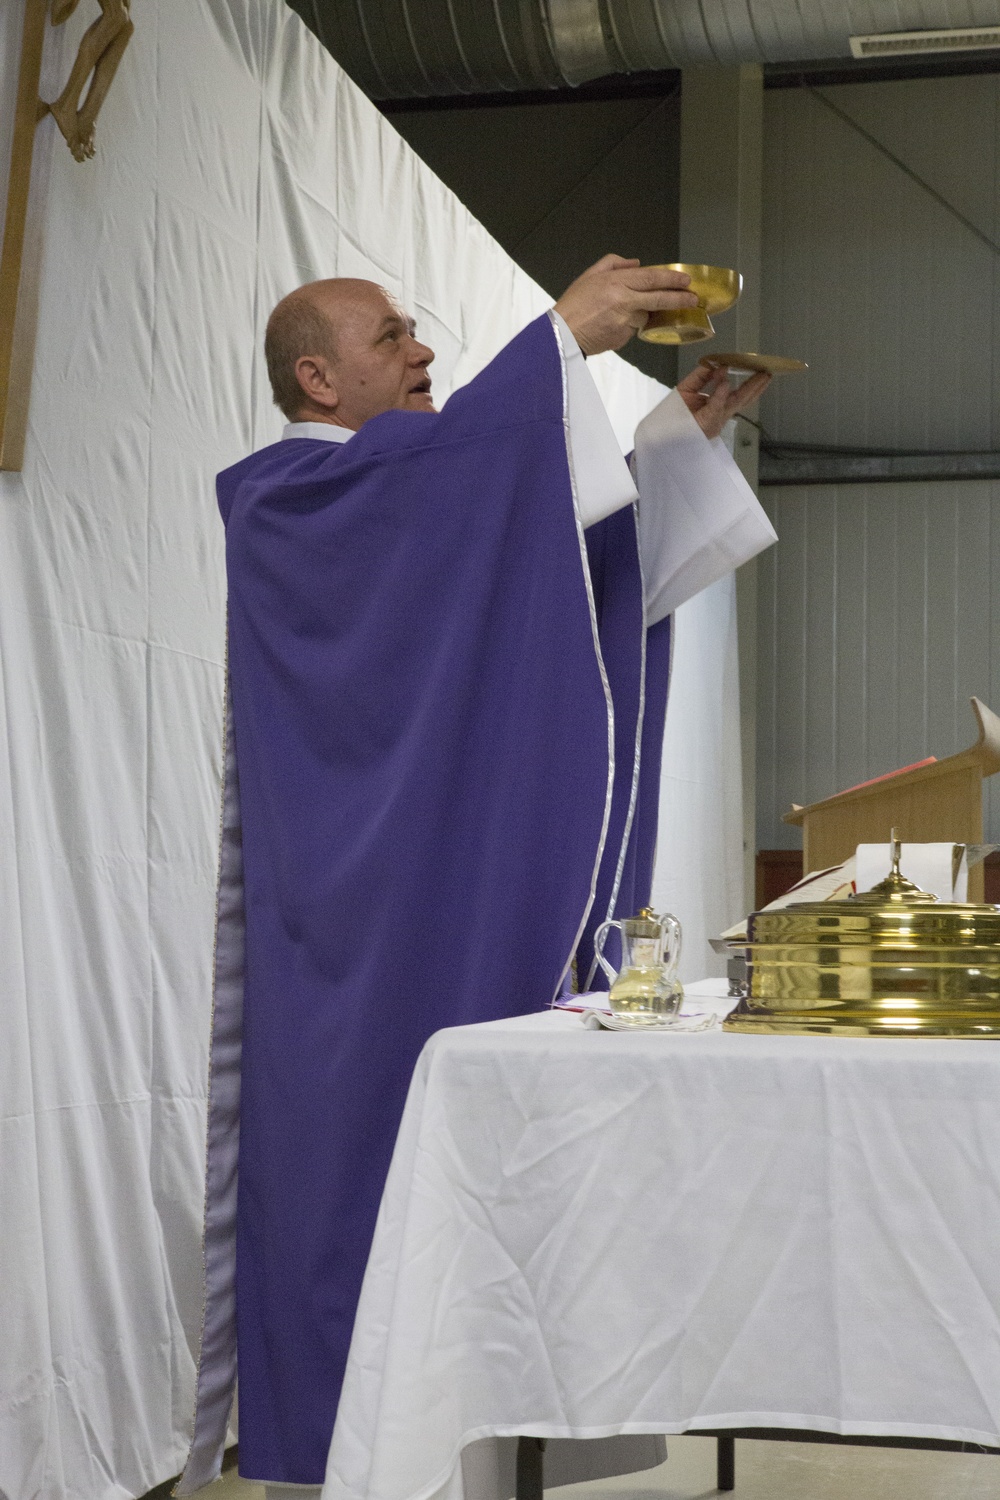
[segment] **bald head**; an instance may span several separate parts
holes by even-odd
[[[414,322],[387,290],[373,282],[352,278],[338,278],[310,283],[289,294],[276,306],[269,319],[265,337],[265,354],[275,402],[290,421],[323,421],[356,429],[371,417],[391,409],[433,411],[427,370],[434,353],[416,339]]]

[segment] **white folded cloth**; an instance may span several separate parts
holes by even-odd
[[[637,1027],[615,1016],[610,1008],[606,991],[587,992],[563,997],[555,1008],[581,1012],[582,1023],[590,1029],[696,1032],[714,1029],[737,1004],[737,999],[729,994],[727,980],[716,977],[686,983],[680,1014],[666,1025],[655,1027]]]
[[[683,1011],[669,1021],[658,1024],[638,1026],[604,1008],[585,1008],[580,1017],[587,1029],[598,1030],[645,1032],[700,1032],[719,1027],[722,1017],[714,1011]]]

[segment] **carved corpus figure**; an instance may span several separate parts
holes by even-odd
[[[58,99],[42,108],[51,112],[74,157],[80,161],[93,157],[95,121],[134,29],[129,10],[130,0],[100,0],[101,15],[85,32],[65,87]],[[53,0],[51,23],[56,26],[65,22],[75,11],[79,0]],[[84,86],[92,73],[92,78],[84,100],[80,102]]]

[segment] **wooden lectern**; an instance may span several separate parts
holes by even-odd
[[[893,826],[902,842],[947,842],[975,844],[983,843],[982,780],[1000,769],[1000,718],[974,696],[971,701],[978,724],[978,738],[969,749],[947,758],[884,777],[801,808],[795,806],[782,820],[803,827],[803,873],[825,868],[851,857],[859,843],[888,843]],[[969,871],[969,901],[983,901],[983,869],[981,863]]]

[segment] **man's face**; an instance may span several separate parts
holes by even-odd
[[[434,358],[434,352],[415,338],[415,323],[388,292],[373,283],[354,283],[349,299],[341,297],[329,311],[335,330],[336,357],[329,367],[329,376],[338,397],[335,411],[338,421],[356,430],[370,418],[392,409],[434,412],[428,367]]]

